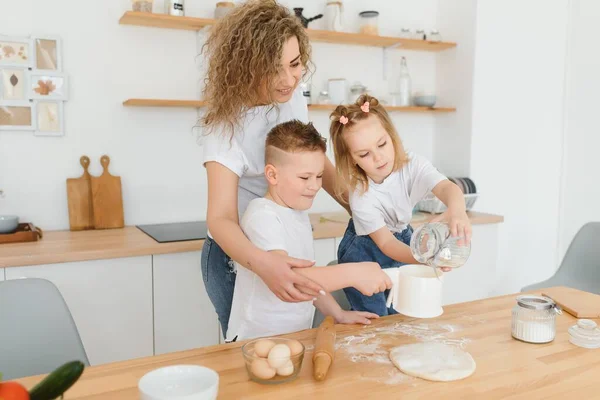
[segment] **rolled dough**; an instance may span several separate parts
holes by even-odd
[[[425,342],[401,346],[390,349],[390,358],[396,367],[406,374],[432,381],[451,381],[463,379],[471,375],[476,370],[476,363],[470,354],[459,348],[441,343],[433,342]]]

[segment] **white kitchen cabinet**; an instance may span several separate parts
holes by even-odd
[[[314,240],[314,246],[316,266],[325,266],[330,262],[336,259],[336,248],[335,239],[331,238],[326,239],[322,239]]]
[[[466,264],[459,268],[444,274],[443,291],[443,304],[450,304],[471,301],[491,297],[494,286],[496,274],[499,224],[487,224],[485,225],[473,225],[472,229],[471,254]]]
[[[4,268],[0,268],[0,281],[6,280],[5,279],[5,270]]]
[[[136,257],[88,261],[6,268],[6,279],[16,279],[24,277],[44,278],[52,282],[57,286],[68,306],[76,324],[90,362],[93,365],[153,355],[152,296],[152,256]]]
[[[219,343],[219,329],[217,316],[205,288],[200,265],[201,251],[193,252],[153,255],[154,309],[155,354],[160,354],[212,345]]]

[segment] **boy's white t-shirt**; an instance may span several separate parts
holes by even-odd
[[[292,98],[288,102],[279,104],[276,109],[269,106],[262,106],[254,107],[246,113],[240,127],[236,129],[232,139],[229,135],[214,132],[202,138],[203,152],[202,164],[212,161],[218,162],[229,169],[240,177],[238,188],[238,215],[240,219],[252,199],[263,197],[267,192],[267,182],[264,176],[265,161],[264,161],[266,136],[271,129],[278,124],[295,119],[308,124],[308,109],[300,87],[294,91]]]
[[[349,201],[356,232],[359,236],[368,235],[385,226],[393,232],[401,232],[406,229],[411,219],[414,206],[424,197],[440,182],[446,179],[427,159],[412,152],[408,152],[409,161],[403,168],[390,174],[382,183],[378,184],[369,179],[368,190],[362,195],[358,187],[350,196]]]
[[[284,334],[311,328],[315,309],[313,302],[287,303],[276,297],[258,275],[236,263],[237,274],[226,341],[241,340]],[[307,260],[314,260],[314,254],[312,230],[307,211],[295,210],[278,205],[269,199],[259,198],[251,201],[242,217],[240,226],[251,242],[263,251],[284,250],[289,256]]]

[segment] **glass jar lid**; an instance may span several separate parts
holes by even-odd
[[[379,16],[379,12],[377,11],[364,11],[359,13],[359,16],[365,18],[371,18]]]
[[[588,319],[579,319],[576,324],[569,328],[570,342],[580,347],[588,348],[592,349],[596,348],[600,348],[600,329],[598,327],[596,322]]]
[[[557,306],[555,302],[549,298],[540,296],[530,295],[523,295],[517,297],[517,301],[518,305],[524,308],[535,310],[547,310],[557,308]]]

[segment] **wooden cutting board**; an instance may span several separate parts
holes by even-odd
[[[552,299],[565,311],[578,318],[600,318],[600,295],[582,291],[567,287],[554,287],[543,290],[542,294]]]
[[[85,230],[94,228],[94,220],[90,176],[88,169],[90,162],[90,158],[84,155],[80,159],[80,163],[83,168],[83,175],[78,178],[69,178],[66,180],[67,186],[67,195],[69,216],[70,230],[73,231]]]
[[[94,214],[94,224],[96,229],[101,229],[122,228],[124,225],[124,217],[120,177],[111,175],[108,170],[110,159],[107,155],[103,155],[100,160],[103,170],[102,176],[96,177],[91,177],[91,183]]]

